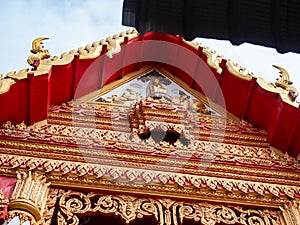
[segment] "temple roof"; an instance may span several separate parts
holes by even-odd
[[[299,154],[300,144],[299,105],[295,100],[296,90],[291,87],[286,73],[281,69],[281,77],[277,84],[271,84],[237,64],[200,44],[189,42],[178,36],[151,32],[141,35],[133,30],[110,37],[105,40],[97,41],[90,45],[63,54],[59,57],[55,56],[50,59],[42,59],[31,57],[33,69],[29,71],[28,69],[10,73],[0,80],[0,103],[2,110],[0,116],[0,122],[4,123],[8,121],[17,124],[23,121],[28,125],[47,119],[49,115],[49,108],[54,105],[58,105],[74,99],[78,99],[100,89],[113,82],[121,79],[131,72],[138,71],[149,63],[153,66],[162,67],[168,71],[192,89],[202,94],[214,104],[219,105],[230,115],[237,120],[247,121],[255,127],[267,131],[267,142],[272,146],[297,158]]]
[[[125,25],[135,27],[140,33],[155,32],[167,33],[180,35],[190,40],[196,37],[204,37],[218,39],[229,40],[233,44],[238,45],[246,42],[276,48],[279,53],[292,52],[300,53],[299,39],[300,41],[299,24],[300,19],[299,12],[300,6],[299,1],[279,0],[266,1],[264,0],[254,0],[250,1],[244,0],[217,1],[203,0],[187,1],[181,0],[124,0],[122,23]]]

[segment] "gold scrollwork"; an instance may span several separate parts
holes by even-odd
[[[275,209],[248,209],[240,206],[220,205],[215,205],[207,203],[201,203],[197,202],[187,203],[180,201],[176,201],[169,199],[164,199],[142,198],[126,195],[102,195],[94,193],[83,194],[79,192],[69,191],[62,195],[59,202],[59,212],[58,210],[60,224],[70,224],[75,225],[79,224],[79,216],[99,214],[106,216],[112,216],[110,215],[120,216],[122,220],[129,224],[137,219],[141,219],[146,216],[154,218],[159,225],[177,225],[181,224],[186,220],[193,220],[204,225],[231,224],[260,225],[278,225],[282,224],[280,217],[280,211]]]

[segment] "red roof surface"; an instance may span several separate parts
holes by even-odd
[[[111,82],[121,78],[151,62],[162,66],[194,89],[202,93],[214,102],[220,104],[236,117],[247,121],[255,126],[267,130],[269,143],[274,147],[295,157],[300,154],[300,113],[298,104],[289,99],[288,94],[285,90],[271,87],[263,80],[243,71],[231,62],[218,56],[206,48],[185,41],[182,37],[151,32],[140,36],[134,32],[127,32],[106,40],[80,50],[63,55],[60,59],[43,60],[38,70],[29,72],[23,71],[17,74],[11,74],[0,81],[0,103],[1,107],[0,118],[1,123],[8,121],[15,123],[24,122],[29,125],[42,120],[47,119],[49,106],[63,103],[87,94],[98,89]],[[121,51],[109,57],[105,53],[114,50],[112,44],[121,43]]]

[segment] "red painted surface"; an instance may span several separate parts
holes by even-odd
[[[16,182],[16,178],[12,178],[8,177],[0,176],[0,189],[5,197],[8,199],[10,199],[11,196],[15,186]],[[1,225],[4,221],[5,220],[8,208],[8,204],[5,203],[0,205],[0,223]]]
[[[76,55],[71,63],[52,67],[48,74],[33,77],[22,80],[11,86],[8,92],[0,95],[0,122],[12,121],[14,123],[24,122],[30,124],[47,118],[48,107],[52,104],[59,104],[82,96],[100,88],[109,83],[119,79],[125,75],[137,70],[150,62],[142,59],[149,59],[157,57],[157,53],[165,62],[157,61],[172,73],[191,87],[209,97],[212,101],[222,104],[224,97],[226,109],[239,118],[245,120],[262,129],[267,130],[270,144],[275,147],[296,157],[300,152],[300,109],[283,102],[279,95],[265,90],[259,86],[255,79],[251,81],[246,81],[235,76],[228,71],[223,62],[222,66],[223,70],[222,74],[217,74],[215,70],[209,67],[206,62],[206,57],[202,52],[201,48],[195,49],[183,42],[182,37],[150,32],[127,41],[121,47],[121,52],[116,54],[111,59],[104,55],[108,49],[104,48],[101,55],[95,59],[83,60]],[[156,49],[146,41],[161,40]],[[168,48],[163,44],[167,43],[174,47]],[[187,51],[182,53],[182,48]]]
[[[9,199],[11,196],[13,192],[16,182],[16,178],[7,177],[3,176],[0,176],[0,189],[1,189],[4,196]]]

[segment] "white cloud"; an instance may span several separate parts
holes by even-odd
[[[244,67],[258,76],[263,78],[269,82],[275,82],[279,75],[279,71],[271,65],[277,65],[282,67],[286,69],[289,73],[291,79],[294,83],[293,85],[300,91],[300,76],[298,76],[300,70],[298,64],[300,61],[300,54],[293,53],[279,54],[275,49],[251,44],[245,43],[239,46],[234,46],[228,41],[209,39],[197,38],[196,40],[216,51],[223,55],[225,58],[230,59]]]
[[[0,20],[7,22],[0,25],[1,34],[0,39],[0,49],[2,53],[0,56],[0,72],[5,74],[10,71],[21,69],[27,66],[26,60],[30,53],[31,41],[37,37],[49,37],[50,39],[44,42],[45,47],[50,50],[52,55],[59,55],[64,52],[74,49],[123,31],[128,28],[121,26],[121,12],[122,0],[116,0],[106,1],[90,0],[83,1],[77,0],[49,1],[28,0],[24,1],[5,1],[0,10]]]
[[[64,52],[69,51],[120,32],[129,29],[121,25],[122,0],[47,0],[15,0],[13,1],[2,1],[0,11],[0,29],[1,33],[0,38],[0,73],[4,74],[13,70],[17,70],[28,67],[26,60],[30,53],[31,41],[37,37],[49,37],[50,39],[44,42],[45,47],[50,50],[52,55],[59,55]],[[278,71],[271,66],[274,64],[284,67],[289,73],[297,88],[300,89],[300,79],[298,65],[300,61],[300,55],[291,53],[285,54],[279,54],[273,49],[246,44],[239,46],[233,46],[227,41],[201,39],[201,42],[224,55],[225,57],[233,60],[270,82],[275,81],[278,76]]]

